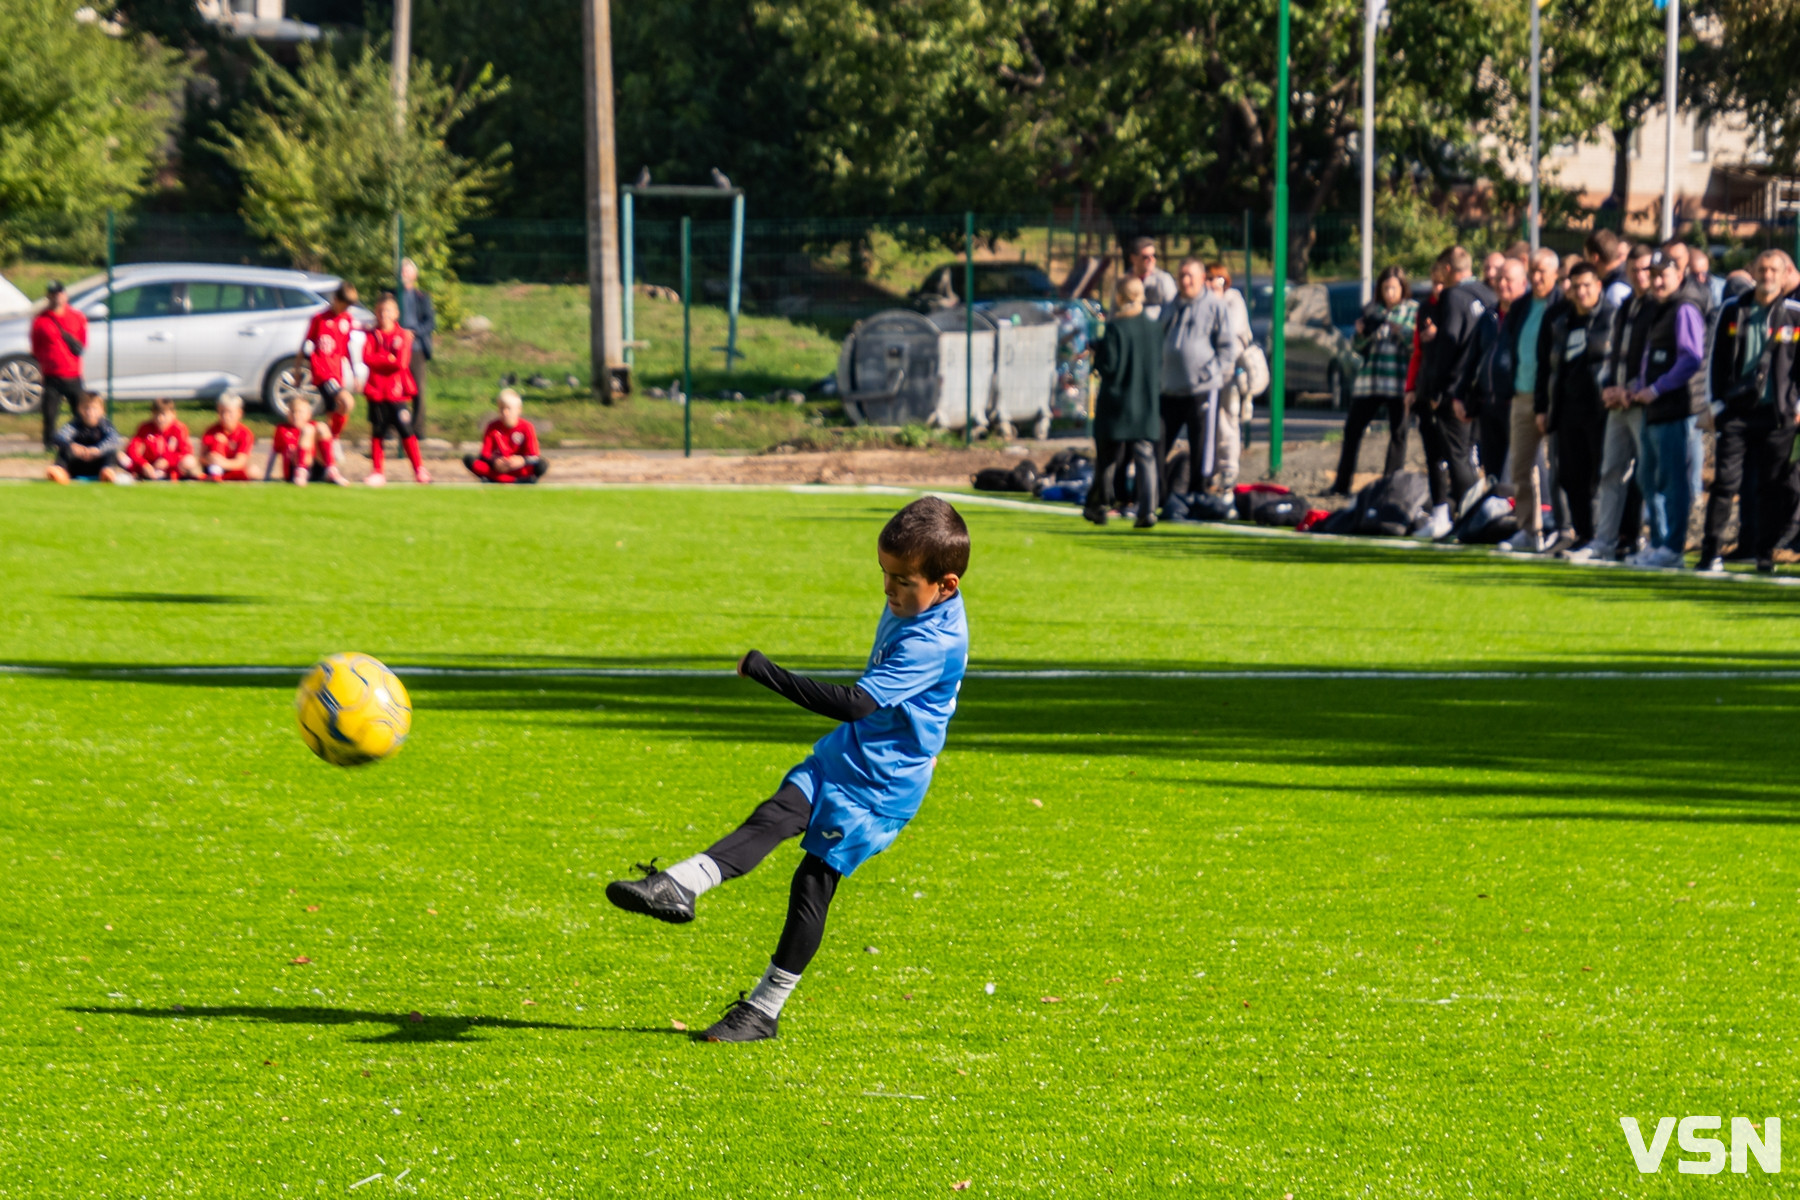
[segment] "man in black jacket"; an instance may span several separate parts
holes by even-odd
[[[1496,308],[1483,315],[1478,327],[1477,366],[1472,378],[1458,388],[1466,412],[1475,424],[1478,458],[1483,472],[1496,478],[1504,467],[1510,433],[1510,410],[1512,375],[1516,368],[1517,327],[1508,338],[1507,318],[1528,289],[1527,265],[1519,259],[1505,258],[1495,277]]]
[[[1555,539],[1543,529],[1542,502],[1554,499],[1555,486],[1549,461],[1556,455],[1543,452],[1547,422],[1538,415],[1535,404],[1541,337],[1547,313],[1564,299],[1558,281],[1561,260],[1555,251],[1542,247],[1531,256],[1528,293],[1513,304],[1500,337],[1513,367],[1509,375],[1495,378],[1497,395],[1504,395],[1509,424],[1510,480],[1516,498],[1517,534],[1501,544],[1501,549],[1540,554]],[[1539,470],[1540,457],[1544,460],[1544,471]]]
[[[1751,266],[1757,283],[1754,291],[1726,301],[1720,312],[1710,365],[1715,430],[1714,482],[1709,495],[1700,558],[1701,570],[1721,570],[1720,549],[1734,494],[1739,496],[1740,543],[1753,549],[1759,571],[1772,571],[1774,548],[1796,509],[1794,471],[1789,461],[1800,416],[1800,385],[1796,378],[1796,343],[1800,341],[1800,302],[1783,295],[1791,261],[1781,250],[1766,250]],[[1746,473],[1754,485],[1746,490]]]
[[[425,434],[425,401],[427,364],[433,357],[433,340],[436,328],[435,309],[430,295],[418,286],[418,269],[413,260],[407,258],[402,260],[401,275],[402,288],[398,297],[400,326],[415,333],[409,367],[417,385],[417,392],[413,401],[413,428],[416,436],[423,438]]]
[[[1602,396],[1617,309],[1605,299],[1602,278],[1593,265],[1584,261],[1571,269],[1564,298],[1548,309],[1539,333],[1533,409],[1539,429],[1553,438],[1557,447],[1558,483],[1566,497],[1575,539],[1570,552],[1581,555],[1593,540],[1595,491],[1599,482],[1607,415]]]
[[[1471,425],[1456,389],[1473,374],[1472,362],[1478,350],[1477,328],[1482,315],[1497,305],[1497,297],[1485,284],[1471,277],[1472,263],[1467,249],[1454,245],[1438,257],[1447,283],[1437,306],[1436,320],[1421,322],[1422,359],[1418,387],[1420,431],[1429,464],[1432,505],[1431,536],[1441,537],[1450,531],[1452,501],[1457,505],[1457,516],[1474,494],[1479,479],[1474,462]]]
[[[1573,561],[1613,561],[1621,548],[1635,548],[1641,522],[1642,497],[1637,476],[1643,425],[1643,410],[1630,404],[1626,393],[1641,364],[1649,326],[1661,307],[1650,286],[1650,263],[1655,252],[1646,245],[1632,248],[1626,267],[1633,293],[1615,319],[1602,396],[1607,413],[1594,535],[1587,549],[1568,553]]]

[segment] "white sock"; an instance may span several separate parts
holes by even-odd
[[[705,854],[701,853],[673,865],[666,871],[675,881],[697,897],[721,882],[721,872],[715,861]]]
[[[802,975],[785,971],[777,967],[771,962],[746,1000],[772,1019],[778,1018],[784,1005],[800,980]]]

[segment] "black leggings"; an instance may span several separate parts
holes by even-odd
[[[65,398],[69,401],[71,416],[74,416],[86,389],[80,377],[66,378],[44,374],[41,403],[43,438],[44,448],[49,451],[55,448],[54,436],[59,430],[61,401]]]
[[[1407,412],[1403,397],[1399,395],[1361,395],[1353,398],[1346,418],[1339,464],[1333,489],[1346,494],[1352,490],[1361,443],[1368,426],[1376,416],[1385,414],[1388,425],[1388,444],[1382,473],[1384,477],[1396,474],[1404,468],[1407,434]]]
[[[803,833],[811,817],[811,803],[797,786],[785,782],[772,797],[759,805],[741,825],[705,851],[719,868],[722,881],[745,875],[782,842]],[[798,867],[791,883],[788,913],[772,962],[779,969],[801,975],[821,945],[828,910],[842,876],[819,858],[807,852]]]

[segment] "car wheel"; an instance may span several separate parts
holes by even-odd
[[[0,411],[19,414],[40,410],[42,401],[43,383],[42,375],[35,359],[28,355],[15,355],[0,360]]]
[[[304,394],[312,401],[316,413],[319,402],[319,392],[309,383],[300,383],[301,365],[297,357],[291,356],[277,361],[268,371],[262,387],[262,406],[276,421],[287,422],[289,415],[289,405],[293,397]]]

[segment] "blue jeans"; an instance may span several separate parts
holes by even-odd
[[[1641,465],[1644,476],[1642,486],[1651,520],[1650,541],[1651,546],[1685,552],[1688,524],[1693,501],[1691,448],[1696,438],[1697,418],[1690,416],[1684,419],[1656,424],[1645,423],[1642,433]]]

